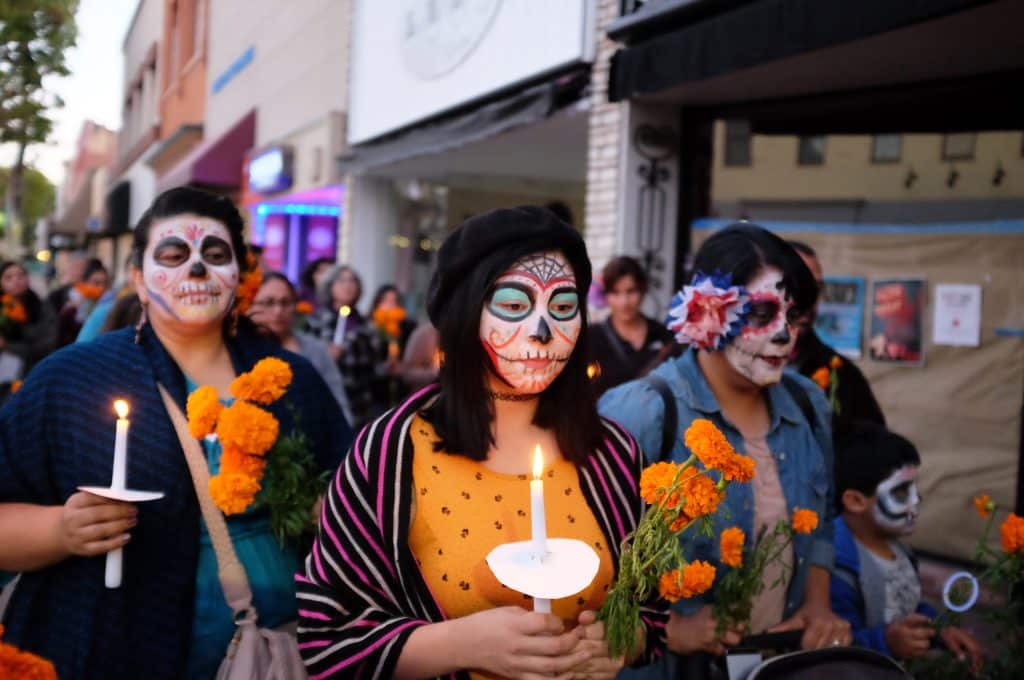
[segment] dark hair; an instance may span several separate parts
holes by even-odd
[[[588,335],[586,292],[591,280],[591,271],[582,237],[552,213],[535,205],[512,209],[499,209],[470,218],[448,236],[438,255],[438,267],[431,282],[427,308],[439,335],[439,347],[445,358],[438,377],[442,388],[438,399],[422,413],[439,434],[436,449],[478,460],[485,460],[493,440],[491,425],[494,418],[493,400],[488,396],[485,378],[492,365],[479,339],[481,313],[497,279],[522,257],[546,251],[560,251],[574,268],[579,298],[581,330],[572,355],[555,381],[541,394],[533,424],[553,431],[563,456],[577,464],[593,454],[600,442],[601,427],[592,388],[587,377]]]
[[[325,264],[334,264],[333,258],[320,257],[315,259],[306,265],[300,276],[300,282],[306,289],[315,290],[315,283],[314,276],[319,267]]]
[[[85,283],[94,273],[101,272],[110,276],[106,268],[98,258],[90,258],[87,262],[80,280]]]
[[[610,291],[620,279],[628,276],[633,278],[642,295],[647,293],[649,281],[647,273],[637,259],[627,256],[621,256],[612,259],[607,263],[602,271],[602,283],[606,292]]]
[[[352,276],[356,284],[357,290],[355,298],[351,305],[354,312],[357,304],[362,296],[363,286],[361,278],[353,268],[347,265],[334,265],[323,279],[318,293],[318,297],[322,306],[329,309],[333,308],[333,300],[332,289],[334,284],[341,275],[347,272]]]
[[[716,271],[732,275],[733,284],[748,285],[764,267],[773,266],[781,271],[783,284],[797,311],[802,312],[812,309],[818,298],[818,287],[813,275],[796,251],[781,238],[761,227],[753,224],[733,224],[713,234],[701,245],[696,254],[693,269],[709,275]]]
[[[38,320],[42,310],[41,306],[42,302],[38,296],[31,288],[27,288],[25,292],[18,298],[25,308],[28,323],[34,323]],[[27,274],[26,268],[21,264],[12,260],[0,263],[0,279],[11,267],[17,267]],[[4,292],[0,286],[0,293]]]
[[[141,317],[142,313],[142,305],[137,294],[131,293],[117,298],[110,308],[100,332],[104,333],[136,325]]]
[[[817,258],[817,253],[811,246],[801,241],[793,240],[788,240],[786,243],[800,254],[808,257]]]
[[[571,210],[567,204],[558,200],[547,203],[544,207],[555,215],[561,221],[571,226],[574,226],[574,217]]]
[[[260,288],[272,281],[278,281],[285,284],[293,298],[297,298],[296,290],[293,284],[284,273],[277,271],[270,271],[268,272],[263,272],[260,284]]]
[[[393,284],[384,284],[379,286],[373,297],[370,312],[371,316],[381,302],[385,295],[392,292],[394,293],[398,299],[398,304],[402,306],[402,297],[398,287]]]
[[[149,240],[149,232],[154,221],[186,214],[192,214],[216,220],[222,223],[229,232],[232,246],[240,270],[245,271],[248,251],[243,235],[244,227],[242,217],[230,199],[190,187],[183,186],[167,190],[158,196],[142,216],[134,230],[133,241],[133,262],[138,269],[142,270],[143,256]]]
[[[842,495],[845,490],[852,489],[869,496],[873,495],[879,483],[902,466],[920,464],[920,454],[909,440],[875,423],[863,421],[855,421],[843,425],[837,429],[835,437],[835,494],[838,511],[843,511]]]

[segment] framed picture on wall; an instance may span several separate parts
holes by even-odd
[[[926,287],[924,278],[902,278],[873,281],[869,349],[869,357],[874,360],[912,365],[922,365],[924,361],[923,312]]]
[[[827,276],[824,281],[824,287],[815,324],[815,330],[822,341],[849,359],[859,359],[862,355],[861,345],[862,339],[865,286],[864,277],[837,277]]]

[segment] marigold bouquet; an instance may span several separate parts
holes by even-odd
[[[210,386],[199,387],[188,397],[187,410],[190,433],[197,438],[214,438],[220,441],[222,449],[219,472],[210,479],[209,490],[215,504],[226,515],[240,514],[251,508],[267,507],[270,511],[272,530],[283,545],[288,538],[297,539],[310,529],[310,512],[326,482],[326,474],[316,474],[313,457],[301,432],[280,437],[280,424],[275,416],[263,408],[272,404],[284,395],[292,379],[291,367],[284,361],[273,357],[260,360],[252,370],[237,377],[229,387],[235,401],[227,407],[221,402],[215,389]]]
[[[825,391],[834,415],[839,415],[841,412],[841,405],[838,399],[837,392],[839,385],[839,378],[838,369],[843,366],[843,361],[838,355],[834,355],[827,366],[823,366],[817,369],[811,376],[812,380],[822,389]]]
[[[22,651],[13,646],[0,641],[0,677],[21,680],[57,680],[57,673],[52,663],[31,653]],[[4,626],[0,624],[0,638],[3,638]]]
[[[683,554],[678,536],[698,523],[702,532],[710,534],[712,525],[711,518],[724,498],[729,482],[747,482],[754,477],[754,459],[736,453],[723,434],[707,419],[694,420],[685,433],[684,441],[692,456],[680,464],[664,462],[655,463],[644,470],[640,482],[640,492],[648,507],[637,527],[623,542],[618,575],[599,613],[599,619],[605,622],[609,647],[613,657],[632,653],[636,648],[641,606],[656,593],[670,602],[699,595],[710,589],[715,577],[715,567],[704,561],[688,561]]]
[[[728,628],[749,625],[755,598],[764,590],[763,576],[767,565],[782,559],[796,533],[805,534],[812,532],[818,526],[818,517],[814,511],[796,508],[790,521],[780,520],[770,533],[763,527],[752,546],[745,547],[745,533],[736,526],[723,530],[719,538],[721,562],[731,568],[721,580],[716,590],[713,610],[719,634]],[[792,566],[783,561],[783,572],[777,580],[769,585],[769,589],[778,587],[785,581]]]
[[[28,318],[25,308],[17,298],[10,294],[3,294],[0,298],[0,335],[9,339],[13,336],[14,332],[18,327],[26,322]]]

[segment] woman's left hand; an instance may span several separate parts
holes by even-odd
[[[583,629],[583,634],[574,651],[587,648],[591,653],[591,658],[572,669],[572,677],[576,680],[612,680],[624,666],[626,661],[623,657],[611,658],[605,634],[605,627],[603,622],[597,620],[597,613],[591,610],[585,610],[578,616],[578,626]]]
[[[780,632],[803,629],[804,631],[801,641],[801,649],[810,650],[833,646],[846,646],[852,643],[852,637],[850,625],[847,621],[836,615],[828,607],[812,603],[806,603],[788,619],[768,630],[768,632]]]

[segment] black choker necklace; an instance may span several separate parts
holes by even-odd
[[[491,391],[487,391],[487,393],[491,398],[503,401],[520,402],[530,401],[539,398],[539,395],[533,394],[514,394],[500,393]]]

